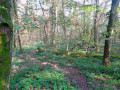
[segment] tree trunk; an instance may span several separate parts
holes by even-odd
[[[98,46],[98,17],[99,5],[98,7],[99,3],[99,0],[96,0],[96,10],[95,14],[94,27],[94,44],[97,49]]]
[[[14,32],[13,37],[13,47],[16,48],[16,34],[15,36],[16,32],[14,30],[13,34]]]
[[[84,22],[83,31],[84,36],[86,33],[86,14],[84,10],[83,17],[84,21],[82,22]],[[87,0],[84,0],[83,4],[85,5],[86,1]]]
[[[51,25],[51,34],[52,46],[53,49],[56,50],[56,46],[55,33],[55,24],[53,16],[54,17],[55,16],[54,11],[55,13],[55,8],[54,10],[55,4],[54,6],[55,1],[50,2],[52,3],[52,6],[50,11],[52,11],[50,13],[52,18]]]
[[[17,30],[18,41],[20,49],[20,52],[23,52],[21,41],[20,36],[19,30]]]
[[[45,46],[45,52],[46,52],[48,41],[48,34],[46,28],[46,22],[45,19],[43,24],[44,26],[43,25],[44,30],[43,33],[44,31],[43,39]],[[39,3],[42,10],[43,16],[44,19],[45,17],[45,13],[44,8],[43,8],[40,0],[39,1]],[[43,4],[44,4],[44,0],[43,0]]]
[[[12,25],[13,27],[12,22],[12,14],[11,16],[13,7],[13,1],[11,0],[1,0],[0,2],[0,6],[6,7],[4,8],[6,9],[1,9],[0,7],[0,90],[8,90],[9,88],[9,83],[10,73],[11,63],[11,59],[12,55],[11,57],[12,49]],[[3,17],[4,21],[3,23],[2,19]],[[6,23],[9,21],[11,23]],[[3,3],[5,4],[2,4]],[[2,13],[3,12],[5,13]]]
[[[65,37],[66,43],[66,49],[68,52],[69,44],[67,34],[65,23],[65,19],[64,10],[64,0],[62,0],[62,4],[63,16],[63,20],[64,24],[62,25]]]
[[[21,31],[17,30],[17,34],[19,46],[20,48],[20,52],[23,52],[21,41],[20,36],[20,32]],[[19,23],[18,18],[17,11],[16,7],[17,8],[16,4],[16,0],[14,0],[14,2],[13,0],[14,6],[15,10],[14,8],[16,22]]]
[[[112,29],[114,25],[116,20],[115,21],[116,17],[116,14],[117,8],[119,4],[119,0],[112,0],[112,7],[111,8],[109,20],[107,30],[108,35],[106,35],[105,46],[104,47],[104,51],[103,64],[107,66],[109,66],[110,58],[110,53],[111,41],[111,37]]]

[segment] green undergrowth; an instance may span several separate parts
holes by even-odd
[[[86,75],[88,78],[89,81],[91,81],[87,83],[90,84],[94,89],[97,86],[98,89],[101,88],[100,90],[102,89],[103,90],[107,89],[108,90],[108,89],[111,90],[117,90],[115,89],[120,88],[120,60],[118,58],[114,59],[116,58],[112,58],[111,62],[111,66],[109,67],[103,66],[102,63],[102,58],[97,58],[99,57],[95,58],[91,57],[92,58],[82,57],[77,57],[79,58],[74,58],[72,61],[75,67],[79,69],[80,71],[81,69],[82,74]]]
[[[103,58],[102,59],[101,55],[96,56],[96,58],[91,56],[92,57],[72,57],[64,55],[53,54],[49,52],[48,53],[42,52],[36,54],[40,61],[41,60],[50,60],[55,61],[53,60],[57,61],[56,60],[58,61],[54,63],[58,63],[56,64],[63,66],[67,66],[67,63],[73,63],[69,66],[72,67],[70,66],[74,67],[73,66],[80,70],[82,74],[86,76],[86,78],[87,76],[89,81],[88,84],[89,84],[95,89],[99,88],[102,89],[108,89],[112,90],[116,89],[120,87],[120,63],[119,58],[116,58],[112,57],[111,60],[111,64],[110,62],[111,66],[109,67],[103,66],[102,62]]]
[[[79,70],[82,75],[86,76],[88,80],[87,84],[88,84],[95,90],[119,90],[120,86],[120,62],[119,58],[116,58],[112,57],[111,60],[110,67],[107,67],[102,65],[102,61],[103,59],[101,55],[99,57],[99,55],[95,57],[96,56],[85,57],[84,55],[81,57],[74,57],[70,55],[62,54],[57,53],[48,51],[49,52],[45,52],[42,50],[39,52],[34,52],[34,53],[35,60],[32,62],[30,61],[31,57],[30,55],[24,56],[23,55],[25,54],[23,54],[18,51],[16,51],[16,53],[14,57],[15,59],[16,57],[17,61],[13,61],[12,64],[15,65],[16,69],[15,73],[11,76],[10,85],[10,90],[14,90],[16,88],[24,90],[34,89],[39,90],[78,90],[74,87],[76,87],[76,85],[72,85],[70,81],[64,75],[64,70],[60,69],[53,69],[51,64],[47,64],[43,66],[36,62],[36,60],[41,62],[45,62],[49,63],[58,64],[59,66],[68,67],[74,67]],[[33,50],[34,51],[34,48],[30,49],[31,48],[27,48],[23,50],[26,52],[29,52]],[[79,74],[78,72],[77,74]]]
[[[76,90],[75,86],[71,85],[71,84],[70,80],[65,77],[64,75],[64,71],[60,69],[53,69],[51,64],[47,64],[43,66],[40,65],[40,63],[36,62],[37,60],[47,62],[51,61],[60,60],[59,62],[56,62],[57,65],[57,63],[62,65],[66,63],[60,61],[64,61],[65,56],[57,56],[57,55],[45,52],[40,52],[42,53],[36,52],[35,55],[36,59],[34,61],[30,61],[31,57],[32,56],[28,55],[25,57],[24,58],[24,54],[23,54],[18,51],[16,51],[16,53],[14,57],[15,61],[12,62],[12,68],[14,68],[14,69],[11,76],[10,85],[10,90],[18,89],[19,90],[29,90],[31,89],[40,90],[38,89],[43,90]],[[29,50],[28,48],[23,51],[27,52],[29,51]],[[67,58],[66,61],[67,63]]]
[[[57,70],[52,70],[50,65],[44,66],[37,65],[35,64],[34,66],[28,67],[27,68],[22,70],[18,73],[11,77],[10,86],[10,90],[14,90],[16,88],[19,90],[21,89],[24,90],[36,89],[37,90],[39,89],[44,90],[59,90],[57,89],[62,90],[72,90],[76,89],[74,87],[70,85],[70,81],[64,77],[64,74]]]
[[[55,61],[57,62],[54,62],[61,66],[68,66],[73,67],[73,66],[80,70],[82,74],[86,76],[87,77],[89,82],[87,83],[91,85],[91,87],[92,87],[97,90],[98,88],[103,90],[108,90],[106,89],[113,90],[117,90],[115,89],[120,88],[120,62],[119,58],[116,58],[112,57],[111,60],[111,64],[110,62],[111,66],[109,67],[107,67],[102,64],[103,60],[102,62],[103,59],[101,55],[96,56],[92,57],[93,56],[87,57],[72,57],[64,55],[55,54],[55,53],[53,54],[49,52],[48,53],[42,52],[39,53],[36,53],[37,57],[39,57],[39,60],[44,60],[42,61],[46,60]],[[71,61],[71,65],[66,64],[69,63],[70,63]]]
[[[100,52],[86,53],[87,52],[81,49],[81,50],[78,50],[78,51],[66,51],[66,50],[61,50],[61,49],[60,50],[58,49],[58,50],[47,50],[47,52],[53,53],[53,54],[56,54],[56,55],[66,55],[71,57],[72,56],[72,57],[88,57],[88,56],[92,56],[92,57],[103,57],[103,53],[99,53]],[[111,55],[110,56],[114,58],[119,58],[120,59],[120,56],[119,53],[116,53],[119,52],[119,50],[111,51]],[[39,52],[44,52],[44,49],[39,47],[37,48]],[[116,52],[115,52],[116,51]],[[114,53],[114,54],[113,54]]]
[[[66,58],[66,55],[59,55],[48,52],[42,52],[38,53],[40,52],[36,53],[36,58],[37,56],[39,60],[42,61],[50,61],[48,62],[52,61],[56,64],[59,64],[61,66],[66,66],[68,62],[69,63],[72,59],[72,57],[67,56]],[[55,61],[57,62],[54,62]]]

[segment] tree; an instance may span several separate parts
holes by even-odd
[[[14,14],[15,14],[14,18],[16,19],[16,23],[19,23],[17,12],[17,8],[16,3],[17,5],[16,0],[13,1],[14,5]],[[19,43],[20,51],[23,52],[22,45],[21,45],[20,32],[21,31],[17,30],[15,32],[17,31],[18,43]],[[15,42],[15,36],[14,38],[14,42]],[[15,44],[16,43],[14,43],[14,44]]]
[[[103,63],[104,65],[109,66],[110,58],[110,54],[111,40],[111,36],[112,30],[114,26],[116,19],[115,21],[116,18],[117,8],[119,4],[119,0],[112,0],[112,5],[110,13],[108,25],[107,29],[107,33],[105,42],[104,51]]]
[[[65,4],[64,0],[62,0],[62,5],[63,17],[63,23],[62,27],[64,32],[66,43],[66,49],[68,52],[69,44],[67,34],[66,27],[65,22],[66,24],[65,19],[65,15],[64,4]]]
[[[55,24],[56,26],[55,19],[56,19],[54,11],[55,12],[56,12],[56,8],[57,6],[55,0],[52,0],[51,3],[52,3],[52,7],[50,9],[50,13],[51,17],[50,15],[51,19],[51,36],[52,46],[54,50],[56,49],[56,45],[55,34]]]
[[[95,14],[94,27],[94,44],[97,48],[98,44],[98,13],[99,9],[98,11],[99,5],[98,7],[99,3],[99,0],[96,0],[96,10]]]
[[[86,16],[85,10],[83,15],[84,21],[84,25],[83,29],[84,27],[83,32],[85,35],[86,31],[86,19],[85,14]],[[86,0],[84,0],[84,4],[83,5],[87,4],[86,3]]]
[[[13,27],[12,22],[12,17],[13,5],[13,1],[11,0],[1,0],[0,2],[0,6],[2,6],[3,8],[0,7],[0,90],[8,90],[9,86],[9,79],[10,73],[11,61],[12,45],[12,25]]]
[[[46,28],[46,23],[47,23],[45,19],[45,10],[42,6],[42,4],[40,0],[39,1],[39,3],[42,10],[44,20],[44,24],[43,25],[44,30],[43,33],[44,31],[43,39],[45,46],[45,52],[47,48],[46,44],[47,46],[48,43],[48,32]],[[43,1],[43,6],[44,4],[44,0]]]

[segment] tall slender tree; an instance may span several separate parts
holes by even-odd
[[[55,19],[54,21],[55,13],[53,12],[57,12],[55,10],[56,5],[55,0],[52,0],[51,4],[52,2],[52,6],[50,10],[51,12],[51,18],[52,16],[51,23],[51,34],[52,46],[55,51],[56,46],[55,33]]]
[[[45,13],[45,11],[43,7],[42,7],[42,3],[44,5],[45,1],[43,0],[43,3],[40,2],[42,1],[39,0],[39,3],[42,10],[44,21],[43,27],[44,29],[43,33],[44,31],[43,40],[45,45],[49,44],[48,43],[48,32],[46,28]],[[46,45],[45,48],[45,52],[47,48],[47,47]]]
[[[107,33],[105,42],[104,51],[103,64],[107,66],[109,66],[110,58],[111,42],[111,35],[116,19],[116,14],[117,16],[116,12],[117,14],[117,8],[119,4],[119,0],[112,0],[112,5],[110,13],[108,25],[107,29]]]
[[[16,4],[17,6],[16,0],[13,1],[14,5],[14,14],[15,14],[14,18],[16,19],[16,23],[19,23],[17,12],[17,11],[16,7],[17,8]],[[20,32],[21,31],[17,30],[17,36],[20,49],[21,52],[23,52],[21,41],[20,36]],[[14,38],[15,38],[15,37],[14,36]]]
[[[66,27],[65,22],[66,24],[65,19],[65,9],[64,8],[65,2],[66,1],[62,0],[62,5],[63,17],[63,23],[62,27],[64,32],[66,43],[66,49],[68,52],[69,44],[67,34]]]
[[[94,44],[97,48],[98,44],[98,18],[99,6],[99,0],[96,0],[96,9],[94,22]]]
[[[83,33],[86,34],[86,19],[85,14],[86,16],[85,12],[85,10],[83,14],[84,24],[83,29]],[[85,5],[86,4],[86,0],[84,0],[83,4]]]

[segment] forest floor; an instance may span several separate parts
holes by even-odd
[[[91,89],[90,85],[87,84],[88,80],[87,82],[87,78],[82,75],[81,76],[81,71],[77,69],[73,66],[72,66],[70,62],[63,66],[62,66],[58,64],[55,63],[58,63],[59,60],[53,60],[55,61],[51,60],[47,61],[39,60],[40,56],[38,59],[35,55],[35,54],[37,51],[38,50],[34,50],[30,52],[25,52],[21,54],[21,56],[16,59],[17,58],[13,57],[13,61],[16,61],[24,59],[24,60],[21,64],[20,62],[21,65],[19,65],[20,68],[18,69],[17,70],[17,71],[21,71],[19,69],[21,69],[21,68],[27,66],[25,67],[34,66],[32,65],[33,61],[35,63],[39,63],[40,66],[51,65],[52,67],[52,69],[56,69],[61,70],[64,72],[64,76],[68,78],[70,80],[71,84],[73,84],[71,83],[78,85],[76,86],[77,90],[82,90],[80,89],[85,90],[91,90]],[[29,61],[26,62],[25,60],[27,59],[24,58],[29,57]],[[14,67],[13,71],[14,73],[14,69],[15,69]]]
[[[67,76],[68,80],[69,78],[71,82],[74,81],[76,81],[77,87],[78,88],[84,90],[90,90],[90,87],[87,83],[87,79],[80,74],[81,71],[72,66],[73,67],[66,66],[69,65],[71,65],[70,61],[68,64],[67,62],[67,65],[61,66],[59,64],[55,64],[60,60],[56,60],[52,61],[53,60],[47,61],[41,61],[37,59],[35,58],[37,57],[33,57],[30,59],[37,60],[35,61],[39,62],[40,65],[49,65],[50,64],[51,65],[53,69],[60,69],[64,70],[65,74],[64,76]],[[34,50],[33,52],[27,53],[26,54],[33,56],[34,56]]]
[[[90,62],[89,58],[84,57],[82,58],[75,58],[68,57],[64,55],[56,55],[51,53],[41,52],[36,51],[38,50],[32,49],[34,50],[28,49],[30,50],[25,50],[24,53],[20,53],[18,50],[13,57],[12,62],[12,68],[10,84],[10,90],[56,90],[60,89],[59,90],[65,89],[63,90],[119,90],[117,85],[119,81],[117,80],[119,79],[114,79],[115,82],[111,83],[112,80],[110,76],[108,76],[106,71],[107,69],[108,73],[112,74],[112,69],[108,70],[109,69],[99,65],[97,64],[101,62],[95,58],[90,59],[93,60],[91,61]],[[106,73],[106,75],[102,76],[102,74],[96,74],[102,71],[103,73],[103,69]],[[93,73],[89,73],[92,69]],[[85,73],[86,73],[86,75],[82,74]],[[118,63],[118,62],[119,61],[115,62]],[[108,80],[109,84],[107,82]],[[116,81],[117,83],[117,84],[115,83]],[[92,77],[93,79],[90,78]],[[88,77],[87,76],[88,73]]]

